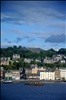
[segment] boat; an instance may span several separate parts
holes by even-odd
[[[12,80],[4,80],[3,83],[12,83]]]
[[[12,79],[5,78],[3,81],[3,83],[7,83],[6,84],[14,82],[12,80]]]
[[[44,86],[44,84],[42,83],[37,82],[34,82],[30,83],[25,83],[25,85],[37,86]]]

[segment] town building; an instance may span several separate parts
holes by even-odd
[[[15,80],[19,80],[20,78],[20,71],[18,70],[11,70],[12,74],[12,79]]]
[[[13,54],[13,59],[19,59],[20,57],[20,55],[18,54]]]
[[[53,55],[52,59],[53,59],[54,62],[58,62],[58,61],[62,60],[63,55]]]
[[[66,61],[64,60],[59,61],[62,63],[66,63]]]
[[[29,62],[33,61],[33,59],[27,58],[26,59],[25,57],[24,62],[31,63]]]
[[[38,62],[41,62],[41,59],[37,59],[34,61]]]
[[[26,68],[25,70],[25,74],[32,74],[32,68]]]
[[[40,79],[40,74],[27,74],[26,77],[28,79],[36,79],[34,80],[39,79]]]
[[[0,60],[6,60],[10,61],[10,57],[0,57]]]
[[[9,65],[10,57],[1,57],[0,60],[0,65]]]
[[[46,57],[43,62],[44,63],[54,63],[52,58],[48,57]]]
[[[55,80],[55,72],[53,71],[42,71],[44,72],[40,72],[40,80]]]
[[[61,79],[60,76],[60,70],[57,68],[56,67],[55,74],[55,80],[60,80]]]
[[[32,74],[37,74],[38,70],[38,67],[34,67],[36,68],[32,68]]]
[[[41,67],[36,67],[32,68],[32,74],[37,74],[38,72],[39,71],[43,70],[41,71],[47,70],[45,68]]]
[[[5,79],[12,79],[12,72],[10,71],[5,71]]]
[[[60,71],[60,73],[61,81],[64,77],[66,81],[66,68],[61,68],[63,69],[59,69]]]
[[[9,70],[11,71],[6,71],[5,74],[5,78],[16,80],[19,80],[20,78],[20,71],[18,70]]]

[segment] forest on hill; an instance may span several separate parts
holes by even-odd
[[[20,47],[14,46],[12,47],[4,48],[0,48],[1,50],[1,57],[11,57],[12,59],[13,54],[20,54],[20,57],[23,58],[35,58],[33,59],[38,58],[42,58],[43,56],[43,58],[47,56],[48,57],[52,57],[53,55],[62,54],[66,56],[66,48],[62,48],[57,51],[53,50],[55,49],[43,50],[39,48],[29,48],[18,46]]]

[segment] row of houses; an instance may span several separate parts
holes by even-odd
[[[60,69],[52,70],[48,70],[44,68],[37,68],[25,69],[24,73],[23,70],[19,69],[20,70],[12,70],[8,71],[3,71],[2,67],[0,73],[1,71],[1,77],[3,77],[3,74],[6,79],[8,77],[13,79],[14,80],[18,80],[26,77],[28,79],[33,79],[46,80],[63,80],[63,77],[66,81],[66,69],[65,68],[63,69],[64,68]],[[4,72],[4,74],[2,73]]]
[[[40,80],[44,79],[45,80],[63,80],[63,77],[66,81],[66,69],[57,69],[54,71],[48,71],[40,72]]]
[[[53,55],[53,57],[52,58],[48,57],[46,57],[43,59],[43,63],[54,63],[60,61],[60,63],[66,63],[66,59],[65,61],[66,57],[63,55]],[[1,57],[0,60],[0,65],[9,65],[9,61],[11,60],[10,57]],[[18,54],[13,54],[12,60],[16,60],[20,58],[20,55]],[[34,60],[30,58],[24,58],[24,62],[30,63],[30,62]],[[37,62],[41,62],[41,59],[40,58],[36,58],[35,61]]]
[[[54,63],[60,61],[60,63],[66,63],[66,59],[65,61],[66,57],[63,55],[53,55],[52,59],[51,57],[46,57],[43,59],[43,63]],[[24,61],[25,62],[31,63],[29,62],[33,61],[33,59],[27,58],[25,58]],[[41,62],[41,60],[42,59],[38,58],[34,60],[37,62]]]

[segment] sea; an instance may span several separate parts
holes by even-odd
[[[59,82],[61,83],[57,82],[49,83],[44,82],[44,86],[33,86],[25,85],[25,83],[23,82],[16,82],[8,84],[0,83],[1,85],[1,95],[0,93],[1,97],[0,95],[1,99],[2,100],[66,100],[66,82]]]

